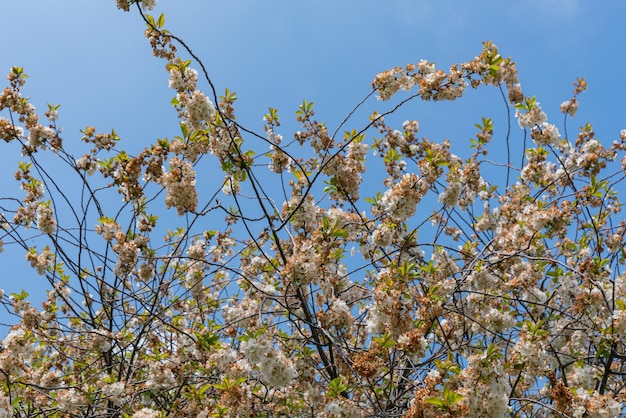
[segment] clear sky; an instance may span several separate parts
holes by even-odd
[[[237,92],[239,122],[262,132],[262,116],[269,106],[278,108],[284,123],[281,133],[288,139],[297,128],[292,116],[303,99],[315,102],[318,120],[325,120],[332,130],[369,90],[375,73],[426,58],[446,70],[450,64],[469,60],[480,53],[483,41],[493,40],[503,56],[516,60],[524,94],[537,96],[552,123],[560,122],[559,103],[570,98],[573,80],[584,75],[590,87],[580,98],[580,108],[571,128],[592,122],[599,138],[608,144],[626,127],[626,49],[625,2],[621,0],[588,1],[580,0],[473,1],[397,0],[320,0],[313,2],[234,0],[219,2],[206,0],[159,0],[153,14],[166,13],[166,28],[183,39],[205,63],[219,94],[227,87]],[[133,152],[160,137],[171,137],[179,132],[176,114],[169,102],[175,93],[168,89],[164,61],[154,58],[143,34],[145,26],[135,10],[127,14],[117,9],[113,0],[88,1],[80,0],[0,0],[3,18],[3,41],[0,50],[0,71],[5,75],[13,65],[23,67],[30,76],[25,91],[43,116],[47,102],[61,104],[59,120],[66,146],[80,141],[79,129],[92,124],[102,132],[115,128],[124,141],[120,147]],[[474,134],[473,125],[483,116],[502,117],[503,107],[498,91],[470,92],[460,102],[447,105],[416,102],[403,110],[401,119],[418,118],[424,136],[465,140]],[[0,287],[8,292],[41,287],[42,279],[28,268],[22,256],[8,249],[1,256]],[[17,184],[9,184],[19,155],[4,150],[0,152],[1,189],[15,195]],[[363,116],[352,128],[365,125]]]

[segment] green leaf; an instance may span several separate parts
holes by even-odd
[[[452,390],[445,388],[444,391],[443,398],[439,398],[433,397],[425,399],[425,402],[429,403],[433,405],[438,409],[443,410],[451,410],[453,406],[465,398],[465,397]]]
[[[23,72],[23,67],[21,67],[13,66],[11,69],[12,73],[21,79],[25,79],[28,78],[28,75]]]
[[[339,396],[348,389],[348,386],[343,383],[341,377],[338,377],[330,381],[328,387],[327,395],[331,397],[337,397]]]
[[[499,348],[496,344],[492,343],[487,348],[485,355],[486,358],[491,360],[503,357],[503,356]]]
[[[26,291],[22,289],[20,293],[13,293],[12,292],[11,297],[15,300],[21,301],[26,299],[29,295]]]
[[[98,222],[102,223],[103,225],[108,223],[115,222],[115,219],[113,218],[107,217],[105,216],[98,219]]]
[[[227,87],[225,90],[225,94],[222,96],[220,96],[220,99],[224,100],[222,101],[235,102],[237,99],[236,92],[230,91]]]
[[[299,107],[299,109],[296,113],[296,115],[303,116],[312,114],[313,102],[308,102],[304,99],[303,102]]]
[[[447,388],[445,389],[444,390],[444,402],[447,406],[451,407],[465,398],[465,397],[454,391]]]
[[[165,15],[162,13],[161,13],[156,23],[157,23],[157,28],[162,28],[164,26],[165,20]]]
[[[390,148],[386,153],[384,158],[384,162],[387,163],[401,159],[402,155],[394,148]]]
[[[145,15],[148,22],[146,25],[147,25],[147,27],[151,29],[156,27],[156,24],[153,16],[149,14],[147,14]]]
[[[200,346],[205,349],[209,349],[213,347],[218,343],[219,339],[219,335],[210,333],[203,335],[198,332],[194,332]]]
[[[384,349],[394,347],[395,343],[394,339],[393,338],[392,339],[390,334],[386,333],[372,339],[374,340],[372,341],[376,342],[379,347]]]
[[[181,122],[180,121],[180,125],[182,136],[185,139],[187,139],[189,134],[188,128],[186,124]]]
[[[434,397],[429,397],[431,398],[426,398],[425,401],[426,402],[433,405],[439,409],[443,409],[444,405],[444,403],[443,399],[438,398]]]
[[[22,173],[27,173],[29,172],[31,167],[32,167],[32,163],[23,162],[19,161],[21,162],[18,162],[18,167]]]

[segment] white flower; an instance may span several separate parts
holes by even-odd
[[[168,84],[169,87],[174,89],[180,92],[187,89],[191,90],[195,89],[198,77],[198,73],[195,69],[188,67],[185,68],[183,73],[180,72],[179,68],[175,67],[170,69],[170,78]]]
[[[589,389],[593,388],[595,384],[596,374],[596,370],[592,366],[588,365],[583,365],[580,367],[574,367],[568,375],[568,380],[570,385],[574,385],[571,387],[576,387],[580,386],[582,388]]]
[[[51,110],[47,112],[47,115],[48,119],[52,122],[56,121],[58,118],[58,110]]]
[[[516,116],[518,117],[518,121],[519,127],[523,129],[528,127],[532,127],[537,125],[541,125],[547,121],[547,116],[541,109],[538,102],[536,102],[533,108],[526,113],[521,113],[518,109],[516,112]]]
[[[119,10],[120,9],[121,9],[125,11],[129,11],[129,9],[130,5],[129,0],[116,0],[116,4]]]
[[[367,323],[367,329],[368,333],[373,334],[377,334],[384,333],[386,329],[386,325],[390,322],[390,316],[383,312],[384,307],[382,308],[376,303],[369,308],[369,313]]]
[[[290,360],[281,353],[277,351],[274,351],[272,356],[267,358],[260,364],[259,368],[265,380],[271,387],[278,388],[282,387],[290,383],[297,375],[295,370]]]
[[[201,91],[197,90],[192,93],[190,98],[186,104],[185,103],[187,111],[185,121],[188,126],[193,129],[203,129],[202,121],[212,122],[214,116],[216,111],[214,106],[210,100]]]
[[[558,129],[555,125],[547,123],[543,123],[543,130],[545,135],[547,135],[550,144],[552,145],[557,144],[560,139],[560,135]]]
[[[138,275],[140,279],[141,280],[145,282],[146,282],[153,278],[155,274],[155,270],[154,265],[147,263],[142,263],[139,268],[138,271]]]
[[[39,204],[37,208],[37,226],[40,231],[45,234],[52,234],[56,229],[56,222],[53,216],[53,212],[49,205]]]
[[[538,146],[553,145],[558,144],[561,138],[558,129],[555,125],[544,122],[540,124],[535,124],[539,126],[531,131],[531,136],[533,140]]]
[[[390,245],[392,241],[393,237],[393,230],[386,224],[379,224],[376,228],[372,234],[370,235],[369,239],[371,243],[378,247],[386,247]]]
[[[606,241],[607,246],[610,253],[615,253],[619,251],[623,248],[622,243],[622,235],[618,233],[615,233],[608,237]],[[1,247],[1,242],[0,244],[0,249]]]
[[[250,339],[247,341],[243,341],[240,346],[241,351],[246,357],[250,363],[258,365],[264,361],[268,354],[272,349],[271,345],[268,341],[264,340],[260,341],[257,339]]]
[[[417,206],[427,189],[424,179],[419,177],[415,174],[404,174],[399,183],[386,191],[379,202],[379,206],[386,216],[397,222],[404,222],[414,214]]]
[[[577,112],[578,108],[578,103],[575,99],[573,100],[564,101],[560,106],[560,108],[561,112],[566,113],[571,117],[574,117]]]
[[[238,181],[229,176],[226,176],[222,188],[222,192],[226,195],[231,195],[236,194],[238,193],[240,189],[240,185]]]
[[[171,370],[158,363],[154,363],[150,368],[151,369],[150,378],[146,382],[146,388],[150,390],[151,389],[169,389],[173,387],[177,386],[176,378]]]
[[[0,394],[0,418],[10,418],[12,409],[10,401],[8,397],[3,394]]]
[[[3,346],[5,350],[12,349],[17,346],[23,346],[22,340],[25,335],[24,329],[20,328],[14,328],[8,333],[3,342]]]
[[[156,0],[142,0],[142,8],[145,10],[151,10],[155,7],[156,3]]]
[[[426,75],[426,74],[430,74],[435,72],[435,64],[428,61],[424,59],[421,59],[417,65],[419,70],[419,71]]]
[[[455,206],[459,199],[462,188],[462,184],[458,182],[454,182],[449,184],[444,191],[440,194],[438,198],[438,202],[451,207]]]
[[[66,412],[75,412],[84,402],[81,395],[73,388],[70,389],[62,389],[57,392],[57,400],[59,409]]]
[[[77,169],[86,171],[87,175],[90,176],[95,173],[98,167],[98,164],[96,160],[90,158],[88,154],[75,161]]]
[[[125,399],[121,396],[124,392],[125,386],[123,382],[116,382],[109,384],[105,385],[103,389],[103,393],[113,401],[116,405],[120,405]]]
[[[139,411],[135,412],[132,416],[132,418],[159,418],[161,414],[157,411],[153,410],[149,408],[144,408]]]

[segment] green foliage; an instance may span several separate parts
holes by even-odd
[[[447,388],[445,388],[443,393],[443,397],[434,397],[426,398],[424,401],[435,406],[439,410],[448,412],[453,410],[454,406],[465,398],[465,397],[454,391]]]

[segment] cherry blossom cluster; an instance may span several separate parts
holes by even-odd
[[[181,216],[188,211],[194,211],[197,206],[197,192],[195,186],[195,172],[190,163],[175,157],[170,162],[170,171],[160,178],[160,182],[166,190],[166,203],[167,207],[175,207]]]
[[[626,343],[626,277],[623,272],[626,228],[618,189],[626,178],[626,129],[610,144],[597,137],[591,124],[584,124],[573,137],[567,138],[567,120],[576,116],[587,82],[577,79],[572,97],[561,105],[565,126],[552,125],[536,98],[523,95],[515,62],[500,55],[494,43],[485,43],[479,55],[444,72],[427,59],[375,75],[373,86],[384,106],[360,124],[349,117],[345,123],[358,125],[340,133],[315,118],[312,102],[302,102],[294,116],[300,130],[288,136],[275,108],[264,116],[264,132],[256,133],[235,118],[236,93],[218,95],[200,60],[192,69],[193,51],[164,28],[164,18],[145,15],[146,36],[155,56],[166,61],[167,81],[176,94],[172,101],[181,134],[156,140],[134,155],[119,149],[124,143],[115,131],[100,133],[91,125],[80,132],[90,150],[77,159],[58,137],[59,106],[49,106],[44,126],[23,94],[26,76],[21,68],[12,67],[0,99],[0,136],[7,142],[20,142],[23,153],[14,177],[26,196],[2,206],[0,245],[19,244],[26,250],[26,261],[50,286],[40,309],[33,307],[25,291],[0,298],[15,320],[2,341],[0,353],[0,417],[33,415],[158,417],[167,416],[230,417],[249,416],[357,417],[361,416],[450,417],[554,416],[620,417],[626,400]],[[455,139],[435,140],[419,136],[419,122],[413,118],[395,126],[394,94],[406,90],[410,100],[456,100],[469,93],[468,86],[505,88],[522,132],[495,128],[502,122],[485,117],[477,125],[466,150]],[[78,184],[79,198],[56,186],[45,158],[58,158]],[[150,11],[155,1],[115,1],[119,8],[128,12],[133,4]],[[508,144],[519,154],[514,161],[500,151]],[[526,144],[517,137],[527,133],[533,141]],[[40,235],[25,234],[35,224]]]

